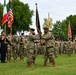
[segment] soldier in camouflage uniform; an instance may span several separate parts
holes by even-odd
[[[11,44],[8,44],[7,51],[7,61],[10,62],[11,60],[12,52],[12,40],[13,38],[11,33],[9,33],[9,35],[7,37],[8,40]]]
[[[67,47],[67,43],[68,42],[64,41],[63,46],[63,54],[66,54],[67,53],[68,45]]]
[[[55,43],[54,38],[51,32],[49,32],[49,30],[47,26],[45,24],[43,28],[44,30],[44,36],[43,34],[42,39],[46,41],[44,42],[46,47],[46,51],[44,53],[44,62],[43,66],[46,66],[47,64],[48,59],[49,59],[50,65],[55,66],[54,51],[54,41]],[[43,42],[44,41],[42,41],[42,42]]]
[[[20,47],[19,51],[20,61],[23,61],[24,59],[24,45],[25,41],[24,34],[23,32],[20,37]]]
[[[70,57],[72,53],[72,49],[73,45],[72,47],[72,41],[70,39],[67,43],[68,48],[67,49],[67,55]]]
[[[55,57],[58,57],[59,46],[58,41],[55,41],[55,46],[54,51]]]
[[[28,36],[27,44],[26,49],[27,47],[27,66],[31,67],[34,66],[35,61],[34,54],[35,44],[34,46],[34,41],[36,38],[34,31],[36,29],[30,28],[30,32]]]
[[[14,61],[16,62],[17,60],[17,58],[19,54],[19,48],[20,46],[19,41],[20,43],[19,37],[15,31],[15,34],[13,36],[13,49],[12,49]]]
[[[76,53],[76,39],[74,42],[74,53]]]
[[[58,41],[59,43],[59,54],[62,54],[64,52],[63,49],[63,41]]]

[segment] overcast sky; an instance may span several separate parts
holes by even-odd
[[[67,16],[71,15],[75,15],[76,13],[76,0],[19,0],[25,3],[28,3],[29,5],[31,10],[34,10],[34,12],[37,12],[35,11],[36,9],[35,3],[39,4],[38,5],[39,17],[40,19],[41,29],[44,21],[44,18],[47,18],[48,16],[48,11],[50,15],[50,18],[52,18],[54,24],[57,20],[63,21],[61,20],[64,20]],[[33,26],[30,27],[35,27],[35,13],[34,14],[33,18],[32,16]],[[1,2],[3,5],[3,0],[0,0],[0,4]],[[9,0],[6,0],[7,3]],[[25,8],[25,10],[26,10],[26,9]]]

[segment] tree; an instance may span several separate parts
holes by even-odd
[[[72,33],[75,38],[76,34],[76,15],[70,15],[69,17],[65,17],[67,18],[61,22],[60,21],[56,21],[55,25],[54,23],[53,26],[53,33],[55,37],[61,37],[63,40],[67,40],[68,36],[68,23],[70,19],[71,30],[72,28]]]
[[[3,10],[3,6],[0,2],[0,26],[2,26],[2,18]]]
[[[24,31],[28,31],[29,30],[29,26],[32,25],[32,21],[33,11],[32,9],[31,11],[28,4],[23,4],[25,3],[18,1],[20,0],[13,0],[12,2],[12,6],[14,17],[13,29],[15,30],[22,31],[23,30]]]
[[[76,34],[76,15],[70,15],[70,16],[66,18],[67,23],[70,19],[70,23],[72,31],[72,34],[75,38]]]
[[[29,5],[28,4],[25,4],[22,2],[19,1],[19,0],[12,0],[11,6],[12,5],[13,16],[14,15],[14,22],[12,26],[12,29],[14,33],[14,31],[18,31],[21,32],[21,31],[28,31],[31,24],[32,25],[32,16],[33,16],[33,14],[34,13],[33,10],[30,10]],[[0,12],[0,15],[2,15],[3,11],[1,9],[3,9],[3,7],[1,7],[1,9],[0,8],[1,12]],[[7,4],[7,7],[9,7],[9,3]],[[7,27],[7,31],[9,31],[9,28]],[[1,5],[0,5],[1,6]],[[9,8],[8,8],[9,9]]]
[[[62,29],[62,23],[60,21],[56,21],[56,24],[53,25],[53,30],[52,30],[55,37],[58,38],[59,36],[59,38],[64,35],[61,34],[63,34]]]
[[[44,18],[44,21],[43,25],[47,25],[48,23],[48,19],[46,18]],[[52,22],[52,18],[50,18],[50,26],[52,30],[53,23]]]

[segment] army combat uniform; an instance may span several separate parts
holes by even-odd
[[[67,43],[68,48],[67,49],[67,55],[70,56],[71,56],[72,52],[72,47],[73,49],[72,42],[69,40]]]
[[[35,48],[34,41],[36,38],[36,36],[30,33],[28,36],[27,45],[26,46],[27,52],[26,50],[27,56],[27,64],[28,66],[32,66],[33,65],[35,60],[34,59],[34,50]]]
[[[46,51],[44,53],[44,64],[42,65],[46,66],[47,64],[48,58],[51,65],[52,64],[54,67],[55,65],[54,52],[54,41],[55,43],[54,38],[51,32],[49,32],[45,34],[44,32],[44,36],[43,34],[42,39],[46,40],[45,41]]]
[[[19,53],[20,60],[23,61],[24,59],[24,52],[25,54],[24,48],[25,40],[24,36],[21,36],[20,40],[20,44]]]
[[[19,36],[16,34],[14,34],[13,37],[13,47],[12,52],[13,50],[13,55],[14,61],[16,61],[19,54],[19,46],[20,48],[19,40]]]
[[[6,45],[8,46],[7,49],[7,61],[10,62],[11,61],[12,53],[12,45],[10,44]],[[10,43],[12,43],[12,35],[8,35],[7,38]]]
[[[55,57],[58,57],[59,45],[57,41],[55,41],[55,45],[54,50]]]

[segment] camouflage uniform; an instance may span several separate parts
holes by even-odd
[[[54,38],[51,32],[46,33],[45,35],[45,32],[43,36],[42,37],[43,40],[44,38],[45,42],[44,42],[46,47],[46,51],[44,53],[44,66],[48,65],[47,64],[48,58],[50,63],[50,64],[55,65],[54,52]]]
[[[54,51],[55,57],[58,57],[59,45],[57,41],[55,41],[55,46]]]
[[[19,52],[20,60],[23,60],[24,58],[24,48],[25,38],[22,36],[21,35],[20,41],[20,45]]]
[[[34,54],[35,44],[34,46],[34,41],[36,38],[36,36],[30,33],[28,37],[26,49],[27,49],[26,54],[27,52],[27,65],[30,66],[35,62]]]
[[[63,46],[63,54],[66,54],[68,47],[67,48],[67,43],[68,42],[64,41]]]
[[[27,39],[24,39],[24,58],[26,55],[26,49]]]
[[[12,51],[12,45],[8,44],[7,47],[8,45],[7,50],[7,61],[10,62],[11,61]],[[12,43],[12,35],[8,35],[7,38],[10,43]]]
[[[19,45],[20,47],[19,41],[20,41],[18,36],[19,35],[15,34],[13,36],[13,47],[12,52],[13,50],[13,55],[14,61],[16,61],[19,54]]]
[[[67,43],[68,48],[67,51],[67,55],[70,56],[71,56],[72,52],[72,42],[69,40]]]
[[[76,41],[75,39],[74,46],[74,53],[76,53]]]
[[[63,49],[63,41],[59,41],[59,54],[62,54],[64,52]]]

